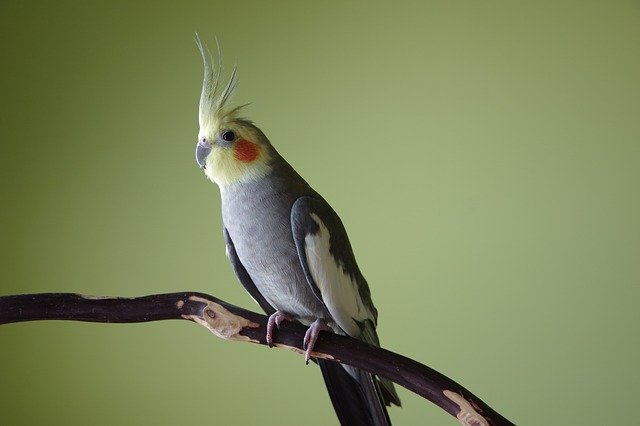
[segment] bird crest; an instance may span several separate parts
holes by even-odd
[[[233,67],[231,74],[223,89],[221,85],[222,63],[222,58],[220,46],[216,37],[217,66],[209,49],[196,32],[194,38],[203,60],[204,72],[202,87],[199,105],[199,123],[200,129],[216,129],[221,123],[236,120],[239,112],[245,105],[241,105],[230,109],[227,105],[238,83],[236,66]]]

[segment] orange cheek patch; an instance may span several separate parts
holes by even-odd
[[[248,163],[252,162],[256,160],[259,154],[259,146],[256,144],[244,139],[241,139],[236,142],[234,149],[234,154],[236,159],[242,162]]]

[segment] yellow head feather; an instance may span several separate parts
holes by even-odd
[[[225,119],[230,120],[236,118],[242,106],[227,110],[226,105],[233,93],[237,85],[237,70],[235,65],[228,82],[222,93],[218,94],[218,90],[221,76],[222,64],[221,54],[219,45],[216,38],[217,51],[218,53],[218,65],[216,68],[211,54],[207,46],[199,37],[196,32],[195,40],[203,60],[204,70],[204,74],[199,106],[199,124],[201,130],[219,126]]]
[[[230,108],[226,106],[237,85],[237,71],[235,65],[227,83],[223,90],[218,95],[222,65],[220,47],[216,39],[218,63],[216,67],[209,49],[196,32],[195,40],[203,60],[204,74],[199,105],[199,124],[200,128],[198,139],[208,141],[211,147],[211,151],[206,160],[205,172],[208,177],[222,188],[234,182],[250,180],[264,176],[270,169],[269,165],[271,157],[267,146],[268,142],[257,128],[249,121],[239,117],[240,110],[246,105]],[[236,151],[228,147],[221,147],[215,142],[222,130],[232,130],[241,139],[255,143],[258,148],[258,156],[254,161],[246,162],[239,160]]]

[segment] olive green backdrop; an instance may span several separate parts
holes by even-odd
[[[435,1],[400,4],[211,1],[174,3],[86,2],[24,2],[3,0],[0,4],[1,294],[54,291],[126,296],[185,290],[208,292],[236,304],[258,309],[235,279],[223,253],[218,189],[206,180],[194,161],[201,64],[192,36],[196,30],[211,43],[218,36],[227,65],[239,64],[240,85],[235,102],[253,102],[247,111],[289,161],[332,203],[342,216],[380,312],[379,332],[384,346],[421,361],[459,381],[518,424],[632,424],[637,421],[640,294],[640,6],[637,1],[584,2]],[[290,352],[218,340],[196,324],[177,322],[115,325],[58,322],[0,326],[0,425],[337,424],[318,370]],[[390,411],[397,425],[456,423],[438,408],[402,389],[403,408]]]

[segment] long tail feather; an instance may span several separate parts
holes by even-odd
[[[326,386],[336,413],[341,425],[348,426],[390,426],[391,422],[385,406],[381,391],[375,378],[370,374],[354,368],[354,377],[342,366],[334,362],[318,359],[318,363],[321,369]]]

